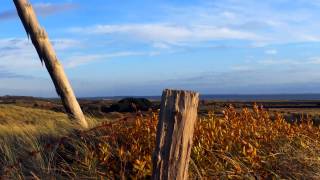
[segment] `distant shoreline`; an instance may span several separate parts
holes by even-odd
[[[200,99],[203,100],[207,100],[228,101],[315,101],[320,100],[320,93],[318,94],[313,94],[309,93],[311,94],[220,94],[204,95],[200,95]],[[84,100],[117,100],[122,99],[127,97],[144,98],[150,99],[153,100],[160,100],[162,96],[108,96],[102,97],[98,96],[100,97],[79,97],[79,99]],[[57,97],[43,97],[21,96],[15,96],[7,95],[5,96],[0,96],[0,99],[6,98],[10,98],[15,99],[13,98],[22,99],[26,98],[47,99],[60,99]]]
[[[221,95],[200,95],[200,99],[203,100],[211,100],[232,101],[248,101],[265,100],[294,101],[298,101],[309,100],[311,101],[316,100],[320,100],[320,94],[264,94],[260,95],[254,94],[250,95],[250,94],[245,95],[227,94],[223,95],[219,94]],[[116,96],[112,97],[84,97],[79,99],[107,99],[114,100],[121,99],[126,97],[130,97],[145,98],[155,100],[160,100],[162,96]]]

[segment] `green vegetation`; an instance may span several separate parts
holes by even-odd
[[[3,178],[31,178],[84,179],[95,178],[110,179],[118,179],[124,177],[130,177],[134,179],[149,179],[151,174],[151,160],[155,139],[158,112],[150,112],[143,115],[139,112],[134,119],[123,119],[115,121],[100,121],[90,120],[92,128],[86,131],[79,131],[77,126],[71,123],[64,114],[50,111],[6,105],[0,105],[0,173]],[[249,110],[245,108],[241,111],[237,111],[232,107],[226,108],[222,117],[216,117],[211,111],[205,116],[200,116],[195,132],[194,144],[191,156],[190,171],[190,178],[223,179],[285,178],[294,179],[320,179],[320,129],[307,120],[299,124],[288,124],[280,114],[271,119],[270,113],[254,105],[253,110]]]

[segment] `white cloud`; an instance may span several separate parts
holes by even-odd
[[[65,65],[66,68],[73,68],[82,65],[87,64],[91,62],[97,61],[110,59],[119,57],[136,56],[144,55],[147,53],[139,52],[131,52],[127,51],[125,52],[116,52],[108,54],[102,54],[80,55],[74,55],[68,58],[65,62],[66,62]]]
[[[169,49],[170,47],[171,46],[165,43],[157,42],[152,45],[154,48],[161,49]]]
[[[272,44],[280,44],[315,41],[320,42],[320,32],[319,34],[320,25],[313,23],[319,21],[319,11],[308,6],[315,4],[304,0],[292,1],[248,1],[226,0],[224,1],[203,1],[184,6],[173,6],[169,3],[164,3],[164,7],[159,6],[159,11],[163,13],[156,16],[156,20],[146,23],[131,23],[130,21],[120,24],[104,24],[88,26],[71,28],[71,31],[89,35],[95,34],[107,36],[117,41],[138,43],[142,41],[148,43],[151,47],[159,49],[173,48],[170,46],[200,46],[207,42],[219,40],[243,40],[250,43],[251,47],[260,47]],[[290,8],[278,8],[290,4]],[[145,13],[151,13],[147,9]]]
[[[236,19],[237,15],[229,11],[225,11],[221,13],[222,16],[228,19]]]
[[[268,49],[270,50],[266,50],[265,53],[265,54],[270,55],[274,55],[278,54],[278,51],[275,49]]]
[[[71,31],[74,32],[90,34],[103,34],[107,35],[114,34],[125,35],[136,40],[140,40],[144,41],[160,43],[168,43],[199,42],[204,42],[208,41],[229,39],[250,40],[257,40],[262,38],[252,33],[236,30],[231,29],[227,27],[221,27],[205,25],[197,25],[185,26],[169,24],[134,24],[112,25],[100,25],[88,27],[81,28],[72,28]]]
[[[31,41],[26,38],[7,38],[5,39],[0,39],[0,66],[4,67],[11,70],[19,70],[34,69],[41,68],[41,64],[39,58],[35,49]],[[79,46],[81,43],[76,40],[70,39],[55,39],[51,41],[55,49],[61,52],[70,48]]]
[[[80,41],[72,39],[60,38],[59,39],[55,39],[51,41],[53,45],[56,50],[65,50],[71,48],[77,47],[78,48],[84,45],[80,42]]]
[[[231,67],[231,70],[234,71],[239,71],[239,72],[243,71],[247,71],[254,70],[254,68],[252,66],[248,65],[235,65]]]
[[[310,64],[319,65],[320,63],[320,57],[312,57],[308,59],[305,63]]]
[[[288,59],[266,59],[258,62],[260,63],[258,64],[269,65],[296,65],[301,64],[301,62],[296,60]]]
[[[36,3],[38,4],[34,4],[35,11],[41,15],[48,15],[52,14],[69,10],[75,9],[77,6],[76,4],[72,3],[62,3],[58,4],[46,3]]]
[[[271,66],[274,65],[279,65],[292,66],[296,66],[297,68],[301,68],[302,66],[319,65],[320,63],[320,57],[306,57],[303,59],[266,59],[259,61],[258,60],[258,64],[267,65]],[[257,64],[251,64],[252,68],[254,66],[257,66]]]
[[[39,58],[35,49],[31,41],[25,38],[10,38],[6,39],[0,39],[0,66],[15,72],[21,70],[33,70],[41,68],[41,64]],[[58,51],[57,54],[59,57],[63,54],[63,57],[58,59],[64,64],[66,68],[73,68],[96,61],[100,61],[115,58],[133,56],[144,56],[142,55],[151,56],[155,56],[160,54],[160,51],[151,51],[147,52],[143,51],[118,51],[106,54],[97,53],[95,54],[75,53],[74,51],[70,51],[71,48],[76,48],[77,51],[79,51],[79,47],[83,46],[83,43],[77,40],[71,39],[61,38],[52,40],[53,48]],[[159,48],[163,45],[158,44]],[[69,53],[66,53],[67,50]]]
[[[39,65],[40,61],[33,46],[31,42],[30,41],[29,43],[27,39],[21,39],[12,38],[8,39],[1,39],[0,42],[0,58],[1,56],[0,66],[3,66],[12,69],[16,69],[33,68],[40,67]]]
[[[38,15],[45,16],[73,9],[77,7],[77,5],[73,3],[61,3],[57,4],[47,3],[34,3],[33,6],[35,10]],[[16,9],[12,9],[2,12],[0,12],[0,21],[14,18],[18,17],[17,14]]]
[[[225,0],[223,1],[205,1],[199,4],[193,6],[169,8],[166,13],[168,16],[167,21],[169,22],[176,21],[183,24],[193,25],[202,24],[219,27],[225,27],[237,31],[246,32],[261,37],[265,37],[265,39],[254,40],[253,44],[259,44],[288,43],[316,41],[320,41],[319,25],[313,22],[318,22],[320,19],[318,7],[314,7],[315,4],[319,4],[318,0],[310,1],[306,0],[286,1],[288,0],[253,1]],[[286,8],[279,8],[281,7],[288,7]]]

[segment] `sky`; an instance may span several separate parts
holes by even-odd
[[[160,95],[164,88],[194,90],[204,94],[266,94],[289,93],[320,93],[320,0],[164,0],[52,0],[30,0],[42,25],[46,30],[60,60],[78,97],[144,95]],[[52,82],[45,68],[41,63],[31,42],[27,37],[16,11],[12,0],[2,0],[0,6],[0,95],[20,95],[50,97],[57,96]]]

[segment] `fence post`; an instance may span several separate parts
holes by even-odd
[[[157,128],[156,145],[153,156],[153,167],[152,180],[184,180],[188,178],[188,168],[193,139],[194,129],[197,117],[197,111],[199,99],[199,94],[195,92],[174,90],[164,90],[162,95],[160,112],[158,125]]]
[[[45,29],[40,26],[35,13],[30,3],[26,0],[13,0],[17,10],[19,16],[23,24],[28,36],[30,36],[32,42],[36,49],[42,63],[44,63],[48,71],[55,86],[56,90],[62,101],[64,107],[71,118],[76,119],[83,128],[87,128],[88,124],[77,100],[75,96],[72,88],[70,84],[62,66],[57,58],[54,50],[45,31]]]

